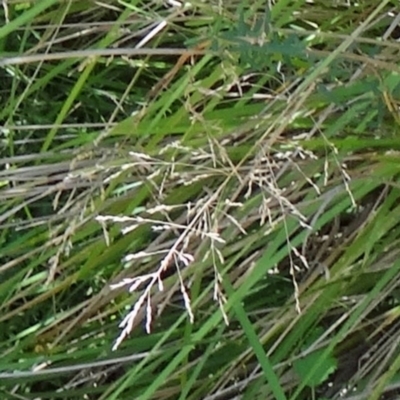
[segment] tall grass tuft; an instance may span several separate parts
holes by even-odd
[[[396,1],[249,1],[111,0],[106,2],[77,0],[8,1],[2,1],[0,36],[0,397],[6,399],[170,399],[179,400],[268,399],[289,400],[358,399],[395,399],[400,397],[400,354],[399,350],[400,282],[400,14]]]

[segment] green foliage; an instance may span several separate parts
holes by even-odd
[[[180,7],[178,2],[118,1],[105,2],[44,0],[36,2],[4,2],[0,11],[0,268],[0,398],[85,399],[271,399],[398,398],[400,360],[398,345],[400,254],[399,124],[400,86],[399,48],[393,13],[394,2],[258,1],[222,2],[193,1]]]
[[[294,369],[304,384],[310,387],[314,388],[324,383],[337,368],[337,359],[332,354],[323,358],[324,352],[323,348],[312,352],[294,361],[293,365]],[[317,327],[313,330],[311,338],[310,336],[305,344],[306,345],[312,345],[323,333],[323,329]],[[316,369],[313,374],[309,375],[310,370]],[[319,368],[314,368],[316,364]],[[306,346],[303,350],[307,350]]]
[[[323,354],[323,351],[317,351],[306,356],[302,359],[298,360],[294,363],[294,368],[296,372],[300,378],[306,385],[311,387],[315,387],[323,383],[328,379],[329,375],[333,373],[337,367],[337,363],[335,357],[323,358],[323,363],[319,362],[320,359]],[[318,368],[315,373],[308,377],[310,371],[317,361],[319,361]]]

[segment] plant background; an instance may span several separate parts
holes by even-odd
[[[0,398],[9,399],[395,399],[399,397],[400,361],[398,334],[400,265],[399,196],[400,15],[397,1],[198,1],[183,3],[176,1],[9,0],[2,2],[0,36],[0,342]]]

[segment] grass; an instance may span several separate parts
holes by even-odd
[[[265,2],[143,2],[138,0],[101,2],[44,0],[36,2],[4,2],[1,12],[0,45],[0,166],[0,341],[1,345],[0,390],[3,399],[280,399],[393,399],[399,397],[399,361],[398,340],[400,263],[399,259],[399,125],[400,77],[397,3],[392,1],[344,3],[278,1],[266,7]]]

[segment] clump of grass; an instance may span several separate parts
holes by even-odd
[[[377,398],[397,395],[399,354],[397,348],[399,262],[398,191],[399,76],[396,10],[391,1],[337,4],[281,1],[267,7],[263,2],[217,3],[189,2],[64,2],[51,0],[34,3],[4,3],[0,33],[0,85],[1,117],[0,226],[0,289],[2,361],[0,387],[5,397],[114,399],[129,398],[211,399],[234,398],[296,399],[325,398]]]

